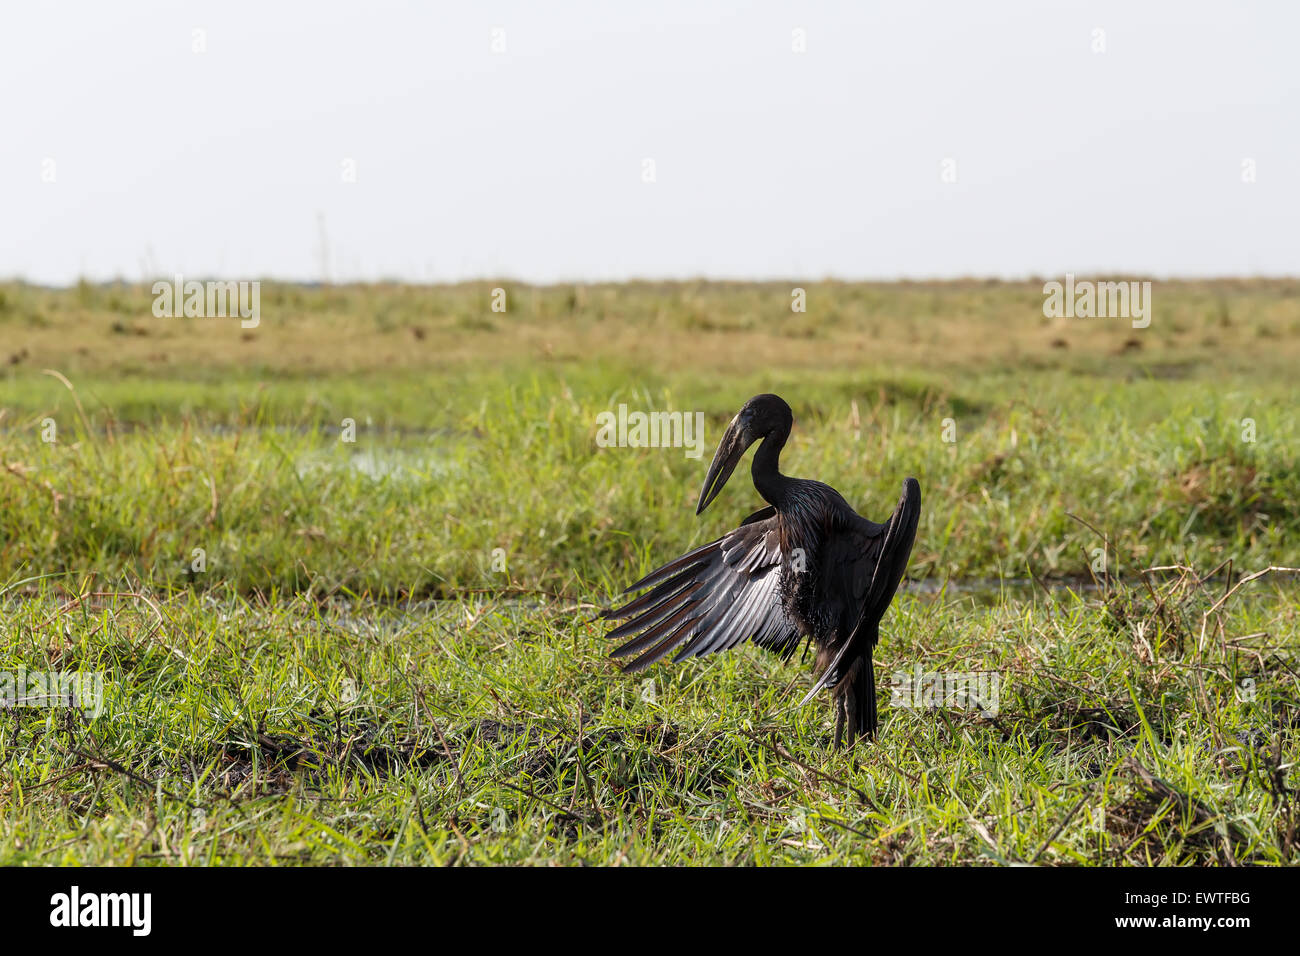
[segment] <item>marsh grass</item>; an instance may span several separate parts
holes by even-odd
[[[463,415],[425,433],[370,431],[359,416],[356,443],[343,442],[338,428],[247,425],[217,430],[192,422],[109,432],[89,430],[64,415],[56,444],[39,440],[40,422],[0,434],[1,574],[55,573],[103,583],[146,582],[155,587],[233,587],[245,593],[343,593],[391,599],[451,596],[464,589],[528,589],[575,594],[575,580],[611,586],[720,532],[761,504],[743,479],[733,482],[704,519],[694,519],[692,504],[715,438],[732,412],[709,410],[702,458],[689,458],[683,448],[600,448],[595,441],[597,414],[630,397],[633,408],[678,407],[672,393],[580,395],[538,380],[522,385],[500,382],[490,396],[468,393]],[[1115,394],[1074,394],[1050,405],[1013,394],[984,398],[984,411],[962,415],[909,402],[875,404],[863,395],[854,427],[851,404],[830,398],[806,398],[783,464],[789,472],[829,481],[870,517],[891,511],[904,475],[920,479],[926,502],[910,571],[914,578],[1080,577],[1099,560],[1097,535],[1069,516],[1076,515],[1108,534],[1133,563],[1105,570],[1130,575],[1140,566],[1181,562],[1210,567],[1231,556],[1244,567],[1288,563],[1300,530],[1300,474],[1293,457],[1300,433],[1291,409],[1241,393],[1199,398],[1192,406],[1175,390],[1152,385]],[[1256,442],[1241,441],[1243,408],[1255,422]],[[945,418],[954,421],[955,443],[942,440]],[[203,549],[205,570],[193,571],[195,549]]]
[[[930,863],[1228,864],[1296,862],[1296,797],[1288,777],[1297,756],[1296,594],[1279,580],[1256,580],[1211,614],[1205,641],[1197,625],[1223,591],[1218,579],[1191,586],[1084,596],[1066,589],[1023,602],[899,598],[877,656],[885,720],[879,741],[849,754],[829,751],[828,715],[823,700],[798,711],[806,670],[752,650],[627,678],[612,669],[587,606],[474,597],[401,609],[292,599],[265,605],[232,595],[183,593],[156,603],[126,593],[73,597],[47,584],[5,609],[9,639],[0,670],[99,670],[106,674],[105,712],[92,721],[71,709],[18,709],[0,713],[1,800],[0,861],[8,863],[623,863]],[[997,716],[945,706],[912,710],[890,699],[893,671],[995,671],[1003,681]]]
[[[1293,372],[1300,311],[1295,282],[1159,284],[1152,328],[1044,320],[1034,284],[809,285],[810,313],[791,315],[788,286],[697,283],[538,288],[507,284],[512,312],[488,311],[491,283],[445,289],[268,287],[258,330],[214,320],[153,320],[144,286],[85,286],[63,292],[0,284],[0,549],[2,671],[102,671],[107,710],[94,720],[70,708],[0,710],[0,863],[983,863],[1296,864],[1297,589],[1281,571],[1251,581],[1219,603],[1246,572],[1295,565],[1300,495]],[[771,389],[790,400],[798,420],[784,469],[830,482],[873,518],[891,510],[904,474],[920,478],[925,506],[906,588],[890,611],[876,658],[885,724],[876,745],[832,753],[824,701],[796,710],[808,670],[750,649],[626,679],[611,666],[591,613],[642,572],[727,529],[759,503],[740,474],[701,520],[691,514],[711,443],[744,397]],[[675,448],[598,448],[595,415],[619,405],[706,413],[704,461]],[[895,704],[888,683],[917,667],[927,672],[995,671],[1003,681],[999,714]],[[341,441],[346,418],[356,421],[356,443]]]

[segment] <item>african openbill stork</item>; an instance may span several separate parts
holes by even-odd
[[[790,434],[794,419],[789,404],[774,394],[761,394],[749,400],[727,427],[708,470],[696,511],[698,516],[718,494],[751,444],[762,441],[753,458],[752,475],[756,490],[769,506],[747,517],[737,529],[657,569],[628,588],[625,595],[648,589],[648,593],[601,615],[607,620],[626,621],[609,632],[609,638],[635,637],[612,652],[611,657],[637,656],[622,670],[636,672],[677,651],[675,661],[728,649],[747,639],[788,659],[804,636],[817,646],[814,672],[818,676],[804,703],[823,687],[831,687],[836,715],[835,745],[840,747],[846,723],[849,745],[860,735],[875,736],[877,711],[872,651],[879,638],[879,624],[904,574],[916,532],[920,510],[920,486],[914,478],[905,479],[900,500],[886,524],[860,517],[837,491],[824,483],[782,475],[778,457]]]

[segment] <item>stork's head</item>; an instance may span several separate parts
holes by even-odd
[[[774,433],[787,435],[793,423],[793,414],[788,404],[776,394],[762,394],[749,399],[729,424],[718,446],[707,473],[697,507],[698,516],[720,492],[746,451],[753,443]]]

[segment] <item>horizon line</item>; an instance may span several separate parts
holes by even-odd
[[[403,286],[415,288],[443,288],[494,283],[539,288],[554,288],[578,286],[687,285],[788,285],[792,283],[889,286],[982,284],[1031,285],[1055,281],[1067,276],[1118,281],[1148,281],[1174,284],[1252,282],[1262,283],[1300,281],[1300,273],[1206,274],[1159,274],[1143,272],[1070,270],[1057,273],[1008,276],[1004,274],[981,274],[881,277],[808,276],[750,277],[705,275],[685,276],[632,276],[620,278],[565,278],[539,281],[504,275],[438,280],[421,280],[397,277],[353,278],[339,280],[294,278],[264,275],[240,278],[203,272],[195,273],[176,272],[147,279],[128,279],[122,276],[106,279],[91,279],[83,276],[65,283],[33,281],[15,275],[0,277],[0,285],[18,285],[50,291],[70,291],[84,285],[95,287],[151,286],[158,282],[172,282],[179,276],[187,281],[253,282],[314,288],[366,286]]]

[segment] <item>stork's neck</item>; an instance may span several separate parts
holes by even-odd
[[[779,472],[779,455],[789,435],[789,428],[774,430],[764,437],[753,458],[751,470],[754,486],[764,500],[780,510],[785,502],[787,493],[792,480]]]

